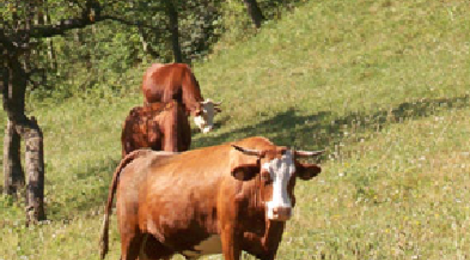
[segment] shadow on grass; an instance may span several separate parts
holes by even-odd
[[[193,141],[194,147],[217,145],[223,142],[232,141],[255,135],[264,136],[268,138],[278,145],[288,145],[296,147],[300,149],[327,149],[331,150],[344,139],[346,134],[351,133],[359,133],[367,130],[380,131],[384,126],[396,123],[401,123],[408,120],[413,120],[430,116],[440,111],[466,107],[470,106],[469,101],[469,95],[460,97],[435,99],[423,99],[412,102],[405,102],[396,107],[370,114],[355,112],[342,117],[336,117],[331,111],[321,111],[311,115],[299,115],[299,112],[292,108],[273,117],[269,118],[251,126],[242,128],[214,137],[209,137],[203,136]]]

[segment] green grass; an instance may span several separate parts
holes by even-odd
[[[193,65],[205,97],[223,101],[223,113],[216,118],[217,130],[207,135],[193,134],[193,148],[217,144],[253,135],[264,135],[279,144],[305,149],[327,149],[327,153],[321,160],[323,172],[315,181],[299,182],[296,188],[297,205],[294,219],[289,222],[277,259],[468,259],[470,248],[467,234],[470,226],[469,188],[470,156],[470,59],[470,7],[467,1],[364,1],[333,1],[309,1],[276,23],[267,22],[260,33],[238,45],[224,48],[223,42],[205,63]],[[24,227],[23,205],[0,196],[0,259],[20,259],[23,255],[31,259],[98,259],[97,247],[103,207],[111,175],[120,157],[119,135],[122,123],[130,107],[141,104],[142,98],[137,89],[130,93],[109,93],[99,98],[73,99],[61,104],[30,104],[31,114],[36,116],[44,131],[46,163],[46,209],[50,222],[28,228]],[[118,259],[120,250],[116,221],[113,217],[109,259]],[[143,68],[128,73],[136,76],[130,85],[138,86]],[[5,116],[1,111],[0,130],[4,129]]]

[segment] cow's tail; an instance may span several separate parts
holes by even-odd
[[[113,178],[109,190],[107,204],[106,203],[103,223],[100,240],[100,256],[103,260],[108,251],[109,247],[108,248],[109,238],[108,232],[109,228],[109,218],[112,212],[112,207],[114,196],[116,190],[119,177],[122,169],[135,159],[142,156],[152,152],[151,150],[137,150],[130,153],[125,157],[123,158],[113,174]]]

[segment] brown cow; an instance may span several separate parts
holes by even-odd
[[[105,211],[101,242],[101,255],[103,259],[108,250],[108,238],[109,220],[115,189],[117,194],[117,208],[118,224],[121,236],[121,260],[148,259],[167,259],[178,252],[190,260],[206,254],[223,253],[226,260],[239,260],[242,249],[262,259],[274,259],[286,222],[291,216],[295,204],[294,189],[296,177],[307,181],[322,171],[318,165],[301,163],[296,158],[319,155],[321,152],[294,151],[286,147],[276,146],[264,137],[252,137],[235,142],[193,150],[178,154],[161,153],[142,150],[135,151],[122,160],[114,174]]]
[[[204,134],[208,132],[213,128],[213,118],[216,112],[220,112],[220,103],[214,103],[211,99],[204,100],[200,90],[199,84],[191,70],[187,64],[180,63],[164,64],[154,63],[144,73],[142,85],[142,90],[144,97],[144,103],[148,103],[161,102],[166,103],[175,100],[184,105],[187,113],[192,115],[196,124]]]
[[[156,151],[160,150],[172,152],[185,151],[190,148],[191,140],[191,131],[189,122],[184,110],[183,106],[175,101],[171,101],[167,104],[159,103],[155,103],[149,104],[143,107],[135,107],[131,110],[124,123],[121,136],[122,150],[123,159],[129,153],[134,150],[145,147],[149,147]]]

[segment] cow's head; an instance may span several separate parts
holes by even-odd
[[[291,150],[286,147],[275,147],[275,149],[263,150],[257,150],[241,147],[236,145],[232,145],[235,149],[244,154],[256,158],[256,162],[251,161],[246,161],[237,165],[232,165],[232,175],[237,179],[246,181],[255,178],[259,178],[259,183],[257,188],[260,193],[260,198],[265,206],[266,216],[269,220],[282,221],[286,221],[290,219],[292,215],[292,209],[295,204],[294,189],[296,177],[305,180],[309,180],[318,175],[321,171],[321,167],[315,164],[300,163],[296,159],[302,157],[312,157],[320,155],[323,151],[312,152]]]
[[[200,108],[195,112],[194,121],[197,126],[203,133],[207,133],[211,131],[213,127],[213,121],[215,114],[221,112],[221,110],[220,106],[221,102],[217,103],[213,102],[211,99],[207,99],[207,100],[200,102]]]

